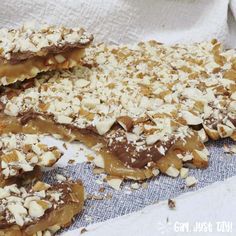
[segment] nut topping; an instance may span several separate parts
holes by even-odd
[[[82,209],[83,192],[82,190],[83,188],[80,182],[62,182],[62,183],[51,186],[44,190],[37,191],[34,186],[34,189],[27,187],[22,187],[18,188],[17,185],[10,185],[0,189],[0,193],[6,193],[1,195],[0,202],[1,206],[0,219],[0,233],[5,232],[4,229],[11,230],[11,225],[19,225],[21,234],[29,225],[31,232],[36,232],[42,228],[40,222],[41,219],[45,220],[44,217],[47,217],[49,225],[48,226],[52,226],[50,225],[53,215],[50,215],[50,213],[59,209],[58,217],[61,215],[60,211],[63,211],[63,206],[70,204],[77,204],[77,209],[80,203]],[[70,195],[77,195],[77,203],[74,202]],[[57,229],[61,226],[58,226],[51,229],[52,231]],[[71,209],[70,214],[77,214]],[[53,219],[54,225],[58,220]],[[44,183],[40,183],[40,185],[48,185]],[[65,211],[64,214],[68,214]],[[41,229],[45,231],[45,228]],[[56,198],[52,196],[57,196]],[[39,225],[36,224],[39,222]],[[48,227],[44,224],[44,226]]]
[[[131,129],[133,128],[133,122],[132,118],[131,118],[128,116],[121,116],[117,118],[117,121],[122,127],[123,128],[128,132],[132,130]]]
[[[115,120],[113,119],[106,119],[108,120],[101,121],[96,124],[96,128],[98,132],[99,135],[103,135],[109,131],[112,126],[115,122]]]
[[[98,151],[102,153],[107,152],[120,160],[124,168],[130,168],[150,171],[146,176],[153,175],[152,170],[157,169],[172,176],[177,176],[183,164],[205,168],[208,164],[208,160],[203,143],[207,141],[208,137],[215,140],[224,137],[236,138],[235,123],[234,95],[235,91],[234,80],[235,73],[233,69],[235,65],[234,52],[229,53],[223,49],[219,42],[215,45],[209,42],[198,43],[190,45],[179,44],[172,46],[159,44],[154,41],[150,41],[130,46],[116,46],[101,44],[87,48],[81,60],[84,66],[80,66],[71,70],[63,70],[39,76],[37,86],[28,88],[9,98],[3,95],[0,100],[3,104],[5,114],[9,113],[7,107],[16,106],[15,113],[18,117],[32,110],[37,118],[55,121],[55,125],[62,124],[65,129],[75,129],[86,137],[90,135],[103,145]],[[103,158],[94,158],[98,165],[107,168]]]
[[[229,137],[233,134],[234,129],[231,128],[225,125],[219,124],[217,126],[217,130],[220,136],[220,137],[224,138]]]
[[[57,62],[58,63],[62,63],[66,61],[66,59],[67,58],[63,57],[63,55],[59,54],[55,55],[54,57]]]
[[[20,134],[18,135],[11,134],[7,135],[1,135],[1,146],[0,148],[2,153],[0,156],[0,160],[1,170],[0,179],[8,179],[12,177],[20,176],[24,173],[33,171],[36,166],[43,167],[49,167],[56,163],[60,158],[62,154],[56,147],[49,147],[45,145],[40,143],[38,137],[35,135],[26,135]]]
[[[166,170],[166,174],[172,177],[177,177],[179,174],[179,169],[178,171],[175,167],[171,166]]]
[[[198,125],[204,122],[203,121],[203,120],[197,116],[196,116],[191,113],[187,111],[182,111],[182,115],[184,120],[186,121],[188,125]]]
[[[187,187],[191,187],[195,186],[198,181],[197,180],[194,176],[189,176],[184,180],[186,181],[186,185]]]

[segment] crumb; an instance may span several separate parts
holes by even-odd
[[[188,176],[186,179],[186,186],[188,187],[192,187],[196,185],[198,181],[197,180],[194,176]]]
[[[227,154],[231,154],[232,155],[236,153],[236,145],[232,145],[230,146],[226,144],[224,144],[223,147],[225,153]]]
[[[184,167],[180,169],[180,177],[183,179],[187,178],[189,171],[189,169],[188,168],[184,168]]]
[[[102,192],[106,191],[105,190],[105,189],[106,188],[102,187],[97,191]]]
[[[66,177],[60,174],[56,174],[56,177],[57,181],[62,182],[62,181],[66,181],[68,179]]]
[[[123,181],[123,179],[116,177],[112,177],[108,176],[107,179],[107,184],[111,187],[116,190],[120,190],[121,185]]]
[[[70,159],[68,162],[68,164],[73,164],[75,161],[76,160]]]
[[[87,199],[90,200],[102,200],[106,199],[106,196],[105,195],[101,196],[93,194],[88,194]]]
[[[104,198],[104,196],[92,195],[92,200],[103,200]]]
[[[92,200],[92,195],[88,194],[87,193],[86,200]]]
[[[91,216],[85,215],[85,219],[86,221],[91,223],[93,220],[93,218]]]
[[[94,181],[96,182],[96,183],[100,185],[103,184],[103,180],[98,179]]]
[[[95,174],[99,174],[104,173],[104,169],[95,167],[93,170],[94,175]]]
[[[143,189],[147,189],[148,187],[148,183],[144,182],[143,184],[142,182],[142,187]]]
[[[226,144],[224,144],[223,147],[225,153],[230,153],[230,149],[228,145]]]
[[[136,190],[140,188],[140,185],[137,183],[132,183],[131,186],[132,189]]]
[[[80,234],[82,234],[88,231],[86,228],[82,228],[80,232]]]
[[[175,209],[176,207],[175,201],[171,199],[168,199],[168,205],[169,209]]]
[[[63,143],[63,147],[67,150],[68,149],[66,143]]]
[[[112,199],[113,195],[109,193],[106,195],[106,199]]]

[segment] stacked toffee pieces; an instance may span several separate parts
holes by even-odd
[[[2,41],[2,64],[0,70],[2,89],[0,97],[0,133],[5,134],[13,133],[22,134],[51,134],[67,141],[78,140],[94,150],[97,154],[94,158],[94,163],[112,177],[124,179],[144,180],[162,173],[176,178],[179,174],[186,177],[186,170],[191,167],[204,168],[208,166],[208,152],[204,145],[208,138],[215,140],[228,137],[236,141],[236,54],[234,50],[223,50],[221,44],[215,40],[189,45],[166,46],[155,41],[123,46],[114,46],[103,44],[88,46],[93,38],[80,29],[57,29],[50,27],[39,31],[23,28],[18,31],[3,31],[0,35],[8,35],[8,39]],[[28,194],[35,196],[34,186],[29,190],[19,190],[16,194],[13,189],[17,186],[13,184],[9,187],[5,187],[0,190],[6,193],[3,213],[11,216],[7,222],[3,221],[1,227],[8,231],[10,225],[22,231],[32,227],[44,219],[44,215],[35,218],[31,214],[30,205],[25,202]],[[54,158],[50,161],[44,161],[41,152],[48,153],[48,148],[37,144],[29,144],[27,149],[10,151],[15,156],[22,152],[31,171],[57,161],[60,156],[55,148],[50,149]],[[21,218],[16,221],[16,214],[9,209],[8,205],[10,194],[21,196],[21,203],[25,210],[19,210]],[[4,171],[12,182],[13,175],[25,175],[25,167],[19,165],[15,171],[11,164],[5,164],[3,160]],[[65,209],[69,202],[78,202],[72,197],[65,196],[62,206],[58,200],[56,209]],[[57,222],[51,223],[43,227],[36,227],[40,232],[52,226],[63,227],[64,225]],[[51,207],[55,202],[45,204],[44,212],[54,212]],[[49,201],[46,193],[38,201]],[[54,191],[57,187],[49,186],[44,191]],[[20,68],[13,76],[11,67]],[[28,42],[20,46],[18,45],[22,40]],[[41,153],[37,152],[35,146],[39,146]],[[28,234],[37,232],[32,230]]]
[[[48,184],[40,181],[42,174],[42,169],[46,167],[51,167],[61,158],[62,154],[58,148],[54,147],[50,147],[40,142],[41,136],[39,131],[32,132],[32,129],[28,129],[23,132],[14,128],[14,124],[7,117],[3,117],[0,128],[0,235],[14,236],[17,235],[43,235],[48,236],[52,235],[60,229],[69,225],[74,217],[82,210],[84,202],[84,189],[80,180],[75,181],[63,179],[53,185]],[[29,84],[24,84],[24,90],[33,82],[33,77],[42,72],[54,70],[67,69],[75,66],[79,63],[84,52],[84,48],[90,44],[93,37],[80,28],[76,28],[70,29],[62,27],[46,26],[35,28],[23,26],[22,28],[16,30],[0,29],[0,75],[1,97],[7,91],[8,97],[15,96],[15,92],[19,91],[17,86],[23,86],[18,82],[28,79]],[[0,109],[3,115],[4,103],[0,102]],[[30,116],[25,122],[25,128],[30,120]],[[9,122],[6,127],[3,123]]]

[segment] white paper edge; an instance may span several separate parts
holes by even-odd
[[[87,231],[82,234],[86,236],[101,235],[117,236],[126,235],[132,236],[171,235],[236,235],[236,201],[232,201],[236,198],[236,176],[223,181],[218,182],[194,192],[186,193],[179,196],[175,199],[176,203],[176,210],[170,210],[166,201],[146,207],[140,211],[105,221],[106,222],[92,224],[86,227]],[[81,235],[82,228],[63,233],[63,236],[68,236]],[[193,231],[193,227],[198,227],[194,233],[189,231]]]

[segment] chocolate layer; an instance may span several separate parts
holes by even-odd
[[[18,64],[28,59],[38,56],[45,56],[49,54],[56,54],[54,55],[61,53],[66,52],[73,49],[78,48],[82,49],[87,47],[91,42],[93,40],[93,36],[91,35],[88,42],[81,44],[83,43],[78,43],[70,44],[68,43],[64,45],[60,46],[55,46],[55,45],[47,47],[42,48],[39,52],[26,51],[24,52],[16,52],[11,54],[11,56],[10,60],[6,61],[9,62],[11,64]],[[0,57],[0,63],[2,63],[6,60],[2,57]]]

